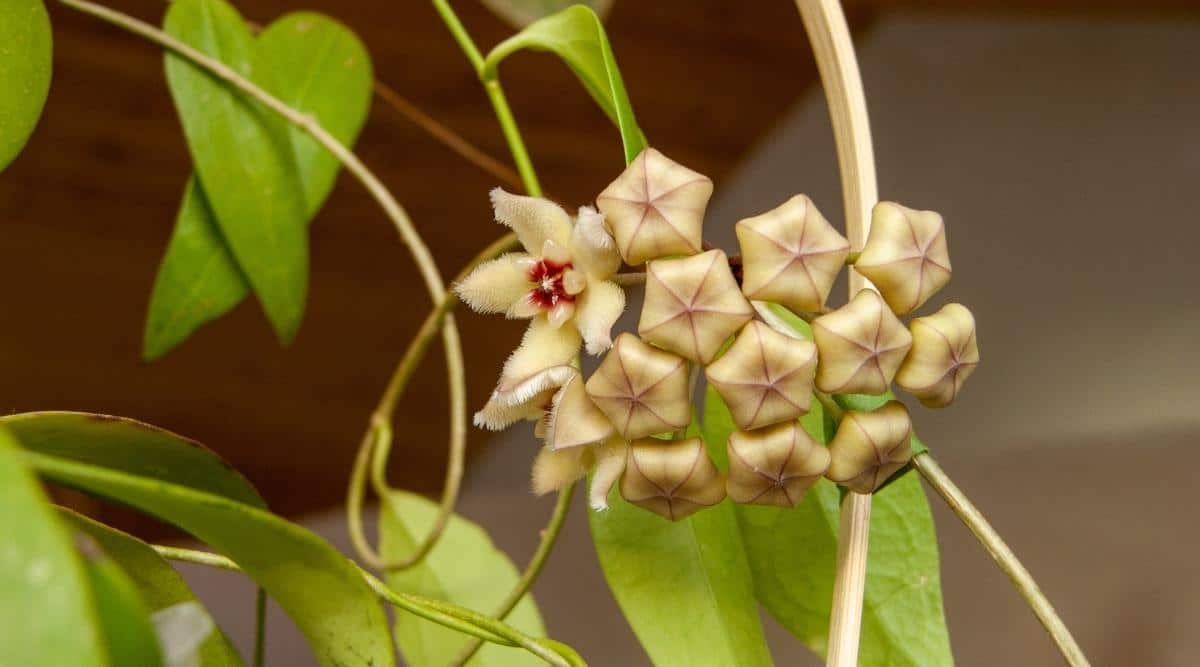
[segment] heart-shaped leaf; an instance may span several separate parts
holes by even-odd
[[[167,80],[199,178],[219,230],[282,342],[293,340],[303,314],[308,278],[307,206],[289,138],[290,131],[283,119],[178,55],[169,52],[165,55]],[[256,49],[252,34],[242,17],[223,0],[175,0],[166,14],[165,30],[178,39],[219,60],[247,78],[270,89],[271,72]]]
[[[150,611],[159,611],[181,603],[197,601],[194,594],[173,567],[150,546],[134,537],[66,509],[60,508],[60,515],[69,525],[91,537],[100,547],[130,578]],[[201,645],[199,651],[200,667],[241,667],[243,662],[225,635],[218,631],[211,634]]]
[[[369,56],[364,46],[348,28],[325,16],[310,12],[294,12],[275,21],[264,30],[256,41],[261,66],[273,74],[262,84],[281,101],[300,111],[313,114],[327,131],[345,145],[353,145],[366,119],[371,99],[373,75]],[[143,344],[143,358],[153,361],[167,353],[202,325],[225,314],[244,299],[251,289],[222,235],[205,192],[194,177],[189,179],[175,227],[152,291]],[[332,188],[341,164],[306,133],[290,125],[288,135],[304,190],[309,222],[317,214]]]
[[[608,584],[637,637],[655,665],[672,666],[720,665],[725,666],[771,665],[754,597],[754,585],[731,502],[727,500],[675,523],[629,504],[615,490],[609,495],[610,510],[588,513],[595,547]]]
[[[626,162],[632,161],[646,146],[645,138],[637,123],[619,70],[601,20],[590,7],[577,4],[531,24],[519,33],[496,46],[486,57],[481,76],[486,79],[496,79],[498,65],[510,55],[521,50],[548,51],[554,53],[568,65],[600,107],[618,127],[623,141]]]
[[[69,533],[56,516],[11,435],[0,426],[0,533],[3,537],[0,549],[0,640],[0,665],[69,665],[83,667],[106,667],[105,638],[95,617],[89,578],[76,553]]]
[[[483,528],[455,514],[438,543],[420,564],[408,569],[388,573],[386,582],[394,589],[454,603],[490,615],[518,582],[518,571],[508,556],[496,548]],[[438,512],[437,504],[414,494],[394,490],[382,505],[379,523],[382,555],[386,558],[398,558],[410,554],[432,525]],[[407,663],[413,665],[448,665],[472,641],[470,637],[409,614],[397,615],[395,626],[396,642]],[[485,643],[470,664],[479,667],[512,667],[543,664],[524,650]],[[545,630],[532,595],[527,594],[504,621],[529,636],[545,636]]]
[[[4,170],[23,148],[39,120],[49,91],[52,69],[52,33],[49,18],[41,0],[0,0],[0,56],[0,171]]]

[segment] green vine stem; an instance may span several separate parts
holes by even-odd
[[[585,664],[574,651],[557,642],[532,638],[502,622],[466,608],[440,601],[396,591],[366,571],[359,568],[360,575],[379,598],[399,608],[438,624],[496,644],[523,648],[548,663],[557,667],[574,667]],[[241,568],[231,559],[216,553],[162,545],[150,545],[158,554],[166,559],[202,565],[234,572],[242,572]]]
[[[254,667],[263,667],[265,663],[265,641],[267,602],[267,597],[266,592],[263,588],[259,587],[256,594],[255,615],[255,628],[253,662]]]
[[[572,482],[559,492],[555,507],[547,526],[542,530],[539,544],[526,568],[515,586],[498,606],[492,616],[497,619],[504,620],[524,597],[539,576],[543,567],[556,543],[572,503],[576,482]],[[477,640],[468,645],[450,664],[457,666],[466,665],[482,646],[482,641]]]
[[[389,191],[356,155],[325,130],[314,117],[292,108],[243,77],[220,61],[193,48],[152,25],[106,7],[84,0],[59,0],[62,4],[140,36],[188,60],[245,93],[306,132],[341,162],[363,185],[382,208],[408,246],[433,302],[440,305],[447,297],[447,292],[433,257],[404,209]],[[456,501],[461,478],[466,436],[466,408],[465,375],[460,335],[452,315],[445,313],[442,329],[451,406],[450,443],[450,458],[439,518],[417,551],[426,554],[443,532]]]
[[[433,6],[464,53],[483,85],[510,150],[516,167],[528,195],[533,196],[542,196],[542,190],[526,147],[501,85],[497,78],[484,78],[484,57],[447,0],[432,0]]]
[[[926,452],[914,457],[912,463],[929,484],[976,537],[998,566],[1008,577],[1056,644],[1065,662],[1072,667],[1089,667],[1089,662],[1074,638],[1056,611],[1027,570],[983,515],[954,483],[931,455]]]
[[[371,546],[363,531],[361,513],[368,468],[377,494],[386,500],[388,488],[385,478],[386,467],[392,439],[390,425],[397,405],[433,340],[442,328],[446,318],[458,304],[457,294],[448,290],[429,313],[403,355],[375,409],[356,456],[347,495],[347,518],[352,543],[359,556],[372,567],[379,569],[404,569],[421,561],[436,544],[436,539],[426,538],[413,553],[401,561],[388,562]],[[442,533],[453,511],[462,477],[463,449],[451,447],[442,504],[429,535],[436,536]],[[496,240],[477,255],[459,272],[454,281],[462,280],[480,263],[519,247],[515,233],[508,233]]]

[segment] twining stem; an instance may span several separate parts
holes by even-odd
[[[523,648],[548,663],[557,667],[571,667],[582,664],[572,650],[556,647],[556,642],[535,639],[502,622],[466,608],[444,602],[393,590],[380,580],[359,567],[359,574],[379,598],[397,607],[433,622],[496,644]],[[232,560],[220,554],[164,545],[150,545],[158,554],[166,559],[202,565],[235,572],[242,572],[241,568]]]
[[[458,303],[457,295],[449,290],[429,313],[390,377],[388,384],[375,409],[356,456],[347,497],[347,518],[352,543],[359,556],[371,566],[380,569],[403,569],[420,561],[432,548],[447,524],[454,505],[449,499],[456,499],[462,471],[462,452],[451,448],[441,508],[428,535],[413,553],[400,561],[388,562],[371,547],[363,532],[361,512],[367,474],[371,461],[375,461],[372,477],[379,495],[386,499],[386,484],[382,484],[388,454],[372,456],[373,450],[390,448],[392,436],[390,426],[396,407],[432,341],[442,327],[444,319]],[[515,233],[509,233],[499,238],[474,257],[459,273],[454,280],[461,280],[482,262],[519,247]]]
[[[499,80],[494,78],[484,79],[484,57],[447,0],[432,0],[433,6],[464,53],[483,85],[501,128],[528,196],[542,196],[542,190],[523,139],[521,135]]]
[[[263,588],[259,587],[256,594],[254,647],[253,662],[253,667],[264,667],[265,653],[266,607],[267,597],[266,592]]]
[[[176,54],[247,94],[307,133],[340,161],[363,185],[382,208],[408,246],[433,302],[440,305],[445,299],[447,292],[433,257],[404,209],[390,192],[356,155],[325,130],[315,117],[292,108],[248,80],[220,61],[205,54],[151,25],[137,19],[86,0],[59,0],[65,5],[100,19],[151,41]],[[442,330],[450,398],[450,460],[441,506],[443,514],[448,514],[456,503],[466,438],[466,409],[465,374],[460,336],[452,315],[444,313]],[[430,545],[438,539],[449,517],[445,515],[425,539]]]
[[[573,481],[559,492],[555,507],[547,526],[542,532],[539,544],[525,570],[514,587],[497,607],[491,616],[503,621],[522,600],[540,574],[543,567],[556,543],[572,503],[576,482]],[[483,641],[477,640],[470,643],[450,664],[457,666],[465,665],[479,651]]]
[[[870,211],[878,199],[873,150],[864,92],[851,37],[842,8],[837,0],[796,0],[819,70],[835,136],[843,193],[847,233],[852,250],[862,249],[869,230]],[[826,665],[840,667],[853,667],[857,662],[869,538],[871,497],[850,493],[843,502],[840,526],[838,557],[830,624],[830,648]],[[849,272],[850,296],[870,285],[852,268]]]
[[[1065,662],[1073,667],[1089,667],[1089,663],[1076,641],[1051,604],[1027,570],[982,514],[952,481],[932,456],[928,452],[919,454],[913,458],[912,464],[976,537],[999,567],[1009,578],[1056,644]]]

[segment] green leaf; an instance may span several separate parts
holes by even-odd
[[[936,536],[929,507],[916,475],[904,474],[874,495],[860,654],[860,665],[931,667],[953,664],[943,610]],[[819,655],[825,654],[836,562],[840,494],[835,484],[821,479],[795,509],[737,505],[737,516],[754,579],[756,596],[776,620]],[[711,449],[721,448],[734,428],[731,415],[718,394],[710,389],[706,394],[704,432]],[[814,410],[801,421],[813,436],[825,440],[818,406],[814,403]]]
[[[359,39],[347,28],[325,16],[310,12],[297,12],[281,17],[266,28],[256,41],[261,66],[273,75],[262,82],[269,92],[293,108],[313,115],[331,135],[347,146],[354,144],[368,115],[374,78],[369,55]],[[249,284],[230,251],[203,189],[192,177],[188,182],[179,214],[152,293],[143,342],[143,357],[147,360],[159,359],[202,325],[227,313],[250,292]],[[303,131],[289,124],[287,133],[305,195],[308,222],[313,219],[331,192],[341,163]]]
[[[411,568],[387,573],[387,583],[394,589],[454,603],[490,615],[516,585],[519,577],[516,568],[506,554],[497,549],[484,529],[455,514],[442,538],[420,564]],[[387,559],[409,555],[433,524],[438,511],[437,505],[415,494],[394,490],[382,505],[379,523],[382,555]],[[471,641],[470,637],[409,614],[397,614],[395,626],[396,642],[407,663],[413,665],[447,665]],[[470,664],[479,667],[510,667],[543,664],[524,650],[490,644],[483,645]],[[531,636],[541,637],[546,634],[532,595],[527,594],[506,619],[506,623]]]
[[[483,0],[483,4],[514,27],[520,29],[537,20],[576,4],[587,5],[603,19],[612,8],[613,0]]]
[[[173,567],[147,544],[130,535],[94,521],[64,508],[60,508],[60,516],[70,525],[94,539],[99,546],[127,574],[151,612],[158,611],[185,602],[196,601],[194,594]],[[200,667],[241,667],[243,662],[225,635],[218,630],[206,639],[199,649]]]
[[[554,53],[568,65],[600,107],[618,127],[623,141],[626,162],[632,161],[646,146],[645,138],[637,123],[621,76],[601,21],[592,9],[583,5],[574,5],[560,12],[537,21],[515,35],[496,46],[486,57],[481,76],[486,80],[495,80],[500,63],[510,55],[521,50],[548,51]]]
[[[163,665],[161,650],[155,630],[149,616],[150,611],[125,573],[102,551],[93,543],[81,538],[80,543],[96,606],[96,614],[106,639],[110,664],[116,667],[127,665],[154,667]]]
[[[56,482],[126,504],[183,529],[228,556],[275,599],[309,641],[319,664],[325,667],[392,667],[394,662],[386,616],[358,569],[345,557],[310,531],[255,507],[158,478],[146,477],[52,456],[30,452],[26,458],[41,475]]]
[[[68,532],[53,511],[10,434],[0,427],[0,507],[4,508],[0,520],[0,602],[0,665],[67,665],[83,667],[103,667],[108,664],[103,637],[95,621],[90,583],[86,572],[77,556]]]
[[[610,510],[588,513],[594,542],[608,584],[627,619],[654,664],[662,667],[676,665],[689,667],[771,665],[753,593],[753,581],[742,545],[732,504],[727,501],[674,523],[625,502],[615,490],[610,496]]]
[[[4,170],[20,152],[33,132],[40,117],[49,91],[52,73],[52,32],[48,15],[41,0],[0,0],[0,171]]]
[[[265,503],[246,479],[216,454],[199,443],[162,429],[132,419],[79,412],[31,412],[0,417],[0,428],[7,427],[26,450],[163,481],[231,499],[265,509]]]
[[[296,334],[304,309],[308,278],[307,207],[284,120],[178,55],[168,52],[165,57],[167,79],[199,178],[222,234],[282,342],[290,342]],[[219,60],[261,86],[272,76],[256,49],[250,30],[235,10],[223,0],[175,0],[166,14],[165,30],[178,39]]]

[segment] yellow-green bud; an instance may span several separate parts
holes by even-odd
[[[912,336],[886,305],[880,295],[869,289],[859,291],[849,303],[835,311],[813,321],[812,328],[819,355],[816,384],[821,391],[832,394],[837,393],[882,394],[886,391],[912,343]]]
[[[904,361],[895,378],[897,386],[920,399],[923,405],[936,408],[945,407],[952,402],[980,361],[974,318],[968,308],[952,302],[933,315],[914,319],[910,324],[913,340],[912,349]]]
[[[701,249],[702,224],[706,207],[713,190],[713,183],[709,178],[674,162],[655,149],[647,148],[632,161],[623,173],[597,197],[597,206],[604,215],[616,241],[621,256],[629,265],[639,265],[651,259],[672,255],[698,253]]]
[[[845,414],[829,447],[831,463],[825,476],[853,491],[864,494],[870,494],[911,460],[911,422],[907,409],[897,401],[892,401],[871,412],[850,411]]]
[[[874,207],[869,235],[862,252],[854,265],[856,270],[875,284],[892,310],[899,315],[912,313],[951,280],[951,268],[942,216],[935,212],[913,210],[892,202],[880,202]]]
[[[753,310],[738,288],[725,255],[721,250],[712,250],[691,257],[653,260],[646,267],[646,290],[638,331],[644,340],[694,361],[708,363],[726,340],[752,318]]]
[[[721,357],[706,368],[707,380],[725,401],[738,428],[748,431],[799,417],[809,411],[817,362],[817,347],[812,343],[787,336],[758,321],[751,321],[742,331],[731,346]]]
[[[728,439],[729,470],[726,485],[728,496],[737,503],[792,507],[799,503],[805,493],[828,469],[831,458],[829,450],[813,440],[797,421],[792,421],[753,431],[736,431]]]
[[[688,389],[688,365],[685,360],[673,354],[650,346],[631,334],[622,333],[586,384],[587,393],[595,404],[608,418],[624,439],[631,440],[687,427],[691,418],[691,404]]]
[[[626,500],[674,521],[682,519],[701,509],[717,504],[725,497],[725,485],[722,475],[708,455],[703,440],[699,438],[671,441],[650,438],[635,441],[629,446],[627,466],[620,485],[620,492]]]
[[[821,312],[835,280],[845,263],[850,247],[848,240],[834,229],[806,195],[797,195],[772,211],[738,222],[735,229],[742,252],[743,272],[742,290],[749,299],[779,303],[797,312]]]

